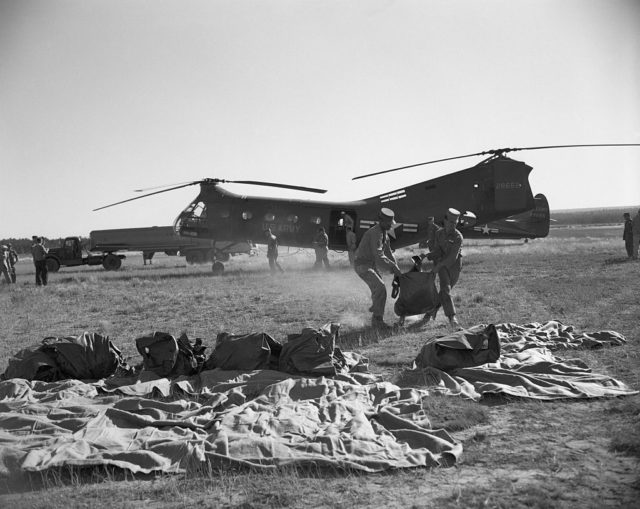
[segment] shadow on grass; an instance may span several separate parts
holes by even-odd
[[[615,257],[617,258],[609,258],[604,260],[603,265],[607,266],[624,264],[627,263],[633,264],[634,262],[638,264],[638,261],[625,257],[626,258],[619,257]]]

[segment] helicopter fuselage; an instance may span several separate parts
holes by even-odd
[[[478,224],[488,223],[533,209],[536,204],[527,178],[532,167],[504,156],[490,158],[470,168],[357,201],[335,202],[244,196],[232,193],[215,183],[203,182],[198,197],[175,219],[174,228],[181,235],[221,241],[251,241],[261,243],[265,237],[264,232],[269,228],[277,237],[281,246],[310,247],[319,227],[324,227],[329,237],[329,249],[346,250],[345,227],[342,212],[348,214],[353,220],[358,241],[367,229],[375,224],[381,208],[385,207],[394,210],[396,223],[390,235],[392,248],[398,248],[418,243],[427,237],[427,217],[432,216],[437,220],[441,219],[448,208],[453,207],[463,212],[470,211],[476,216]]]

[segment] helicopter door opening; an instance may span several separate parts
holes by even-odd
[[[327,233],[329,238],[329,249],[346,250],[346,235],[347,227],[351,227],[355,230],[355,226],[357,218],[355,211],[351,209],[336,209],[330,211],[330,219],[329,228]]]

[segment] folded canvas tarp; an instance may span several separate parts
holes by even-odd
[[[8,366],[1,379],[22,378],[29,380],[55,381],[67,379],[100,379],[113,375],[119,367],[127,368],[120,351],[107,336],[103,336],[97,333],[85,332],[79,336],[56,337],[48,337],[43,339],[40,345],[23,349],[8,360]]]
[[[497,361],[500,356],[500,341],[494,324],[486,327],[459,331],[443,337],[434,338],[427,341],[414,361],[415,367],[420,368],[431,367],[440,369],[445,371],[459,368],[476,366]]]
[[[419,373],[419,377],[432,390],[445,394],[466,396],[476,400],[487,394],[501,394],[541,400],[596,398],[638,394],[624,383],[606,375],[595,373],[580,359],[562,359],[553,355],[552,351],[581,348],[600,348],[606,345],[615,346],[623,345],[626,341],[622,335],[613,331],[602,331],[591,333],[580,333],[558,321],[550,321],[543,324],[535,323],[520,325],[513,324],[481,325],[427,343],[416,360],[414,372],[406,375],[414,377]],[[477,357],[473,350],[474,341],[481,345],[481,340],[469,340],[475,337],[481,338],[491,328],[498,334],[502,356],[491,361],[494,352],[479,350],[486,358],[486,363],[470,364],[467,360],[480,361],[483,357]],[[466,350],[467,359],[459,355],[457,349],[436,350],[434,345],[462,345],[465,338],[472,350]],[[447,354],[446,358],[438,355],[443,351]]]

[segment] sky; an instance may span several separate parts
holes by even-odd
[[[324,196],[229,184],[226,189],[242,194],[329,200],[353,200],[372,196],[475,165],[480,157],[418,167],[353,182],[351,177],[396,167],[499,148],[575,144],[640,143],[640,0],[6,0],[0,1],[0,238],[80,236],[99,229],[169,225],[197,194],[197,185],[94,212],[93,208],[137,196],[134,190],[211,178],[270,181],[329,189]],[[640,205],[640,147],[595,148],[519,151],[510,155],[534,168],[529,178],[534,192],[546,194],[552,210]]]

